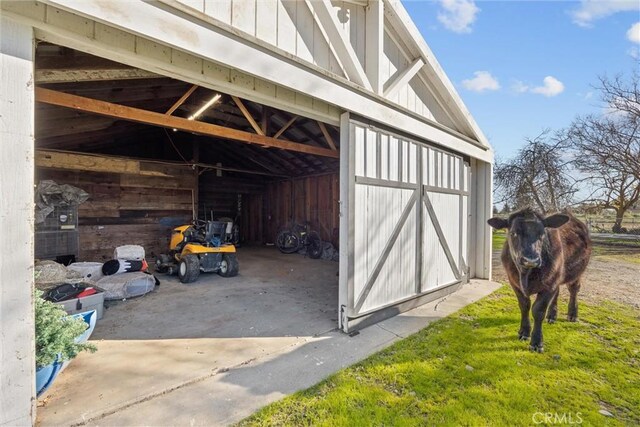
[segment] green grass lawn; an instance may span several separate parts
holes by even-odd
[[[338,372],[310,389],[297,393],[267,407],[240,423],[244,425],[395,426],[450,425],[532,425],[547,413],[575,422],[580,419],[584,425],[640,425],[640,312],[629,307],[612,303],[580,306],[581,321],[574,324],[560,319],[555,325],[544,324],[545,354],[538,354],[528,351],[528,344],[517,340],[519,309],[510,289],[503,287],[492,295],[428,327],[357,364]],[[560,301],[560,313],[566,313],[566,301]],[[606,417],[598,412],[603,408],[614,416]]]
[[[503,231],[493,231],[492,234],[492,247],[494,251],[499,250],[501,250],[503,246],[506,239],[506,233]]]

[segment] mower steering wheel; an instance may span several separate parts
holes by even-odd
[[[193,221],[193,224],[196,228],[201,227],[206,227],[207,223],[209,223],[205,220],[197,219]]]

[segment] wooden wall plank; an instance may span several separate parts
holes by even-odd
[[[336,248],[338,244],[339,214],[337,203],[339,199],[339,179],[338,174],[329,174],[321,176],[300,178],[292,181],[284,181],[268,183],[265,193],[264,212],[265,221],[264,230],[266,240],[273,242],[279,229],[291,221],[309,221],[312,229],[319,233],[322,240],[331,242]]]
[[[89,199],[78,207],[80,249],[79,260],[86,261],[104,261],[111,258],[115,247],[126,244],[136,244],[144,246],[148,259],[152,260],[159,254],[167,251],[172,222],[190,223],[192,215],[192,191],[197,191],[197,181],[191,170],[180,165],[146,164],[142,165],[150,173],[166,176],[144,176],[118,173],[117,169],[113,173],[90,171],[68,170],[40,167],[36,168],[36,181],[47,179],[53,180],[60,184],[69,184],[81,188],[89,193]]]

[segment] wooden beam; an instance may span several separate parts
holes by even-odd
[[[265,135],[269,135],[269,117],[270,111],[269,107],[265,106],[262,106],[261,127],[262,130]]]
[[[325,37],[328,44],[343,67],[349,79],[355,83],[371,91],[372,87],[364,70],[348,38],[337,19],[334,8],[329,0],[304,0],[313,15]]]
[[[58,169],[127,174],[146,176],[167,177],[172,176],[158,171],[146,170],[140,167],[141,161],[129,159],[121,157],[82,153],[70,151],[50,150],[36,149],[35,154],[35,166],[40,167]],[[195,165],[206,170],[219,170],[247,174],[289,178],[288,174],[267,172],[254,170],[221,166],[206,163],[196,162]],[[164,161],[143,160],[144,164],[151,163],[172,165],[185,167],[184,163]]]
[[[280,129],[280,130],[272,137],[277,139],[297,120],[299,116],[295,115],[297,116],[293,116],[288,122],[283,125]]]
[[[264,132],[252,116],[242,101],[236,96],[231,96],[233,100],[257,134],[264,136],[265,134]]]
[[[207,123],[172,116],[168,116],[163,114],[125,106],[42,88],[35,88],[36,101],[111,117],[115,117],[120,119],[168,128],[173,128],[181,130],[245,143],[271,147],[328,157],[339,158],[339,153],[329,149],[284,141],[265,136]]]
[[[328,144],[332,150],[337,151],[337,149],[332,137],[331,136],[328,131],[328,130],[323,122],[317,121],[318,124]]]
[[[184,94],[183,94],[181,98],[173,104],[171,108],[169,108],[165,114],[166,115],[170,115],[185,102],[188,97],[198,88],[198,85],[192,85],[192,87]]]
[[[145,171],[140,168],[140,162],[136,160],[117,158],[99,155],[64,152],[37,149],[35,153],[35,165],[39,167],[97,172],[143,175],[148,176],[171,176],[161,172],[155,171]]]
[[[161,78],[165,77],[158,74],[144,70],[135,68],[125,68],[121,69],[39,69],[35,70],[35,81],[37,84],[94,81],[102,81],[125,80],[138,79]]]
[[[385,84],[384,93],[384,97],[389,98],[395,95],[396,92],[402,87],[409,83],[409,82],[418,72],[425,64],[424,58],[419,57],[412,62],[407,68],[397,73],[388,80]]]

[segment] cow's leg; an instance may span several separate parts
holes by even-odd
[[[533,351],[541,353],[543,352],[543,347],[542,324],[549,304],[553,296],[553,292],[544,291],[539,293],[533,305],[532,312],[534,320],[533,332],[531,337],[530,348]]]
[[[529,314],[530,312],[531,302],[529,297],[524,295],[522,292],[514,288],[514,291],[517,297],[521,313],[521,321],[519,333],[519,339],[527,341],[530,337],[531,328]]]
[[[546,316],[548,323],[555,323],[555,322],[557,318],[557,302],[559,294],[559,287],[557,287],[555,292],[553,294],[550,301]]]
[[[578,314],[577,295],[579,291],[581,286],[580,279],[568,284],[568,289],[570,293],[570,297],[568,313],[568,320],[571,322],[576,322],[578,318]]]

